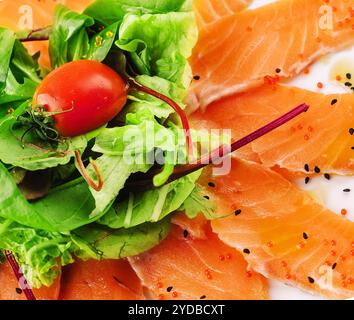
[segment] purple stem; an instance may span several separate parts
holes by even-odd
[[[32,291],[28,286],[27,281],[24,276],[14,256],[11,251],[6,250],[5,253],[7,260],[11,267],[16,277],[21,288],[27,299],[28,300],[36,300],[36,299]]]
[[[223,145],[218,148],[214,150],[209,154],[201,157],[195,164],[189,164],[181,166],[176,168],[172,176],[170,177],[169,182],[174,181],[182,177],[198,170],[208,165],[213,163],[215,160],[220,159],[233,152],[237,150],[272,131],[285,124],[302,113],[307,112],[310,107],[305,103],[300,105],[286,114],[250,134],[243,138],[231,144],[231,148],[227,148]],[[127,187],[133,190],[137,188],[142,189],[153,188],[153,185],[151,179],[145,179],[147,180],[133,181],[127,184]],[[153,172],[151,175],[153,176],[160,172]]]

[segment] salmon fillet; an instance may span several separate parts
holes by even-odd
[[[317,293],[332,298],[348,298],[354,296],[354,223],[328,210],[320,205],[306,192],[299,189],[277,173],[258,164],[243,161],[233,160],[231,174],[224,176],[212,177],[209,169],[205,172],[201,182],[204,186],[209,181],[213,181],[216,186],[209,191],[214,193],[213,199],[223,205],[228,204],[235,214],[226,218],[212,221],[213,231],[218,234],[219,238],[228,245],[238,249],[253,269],[269,278],[278,280],[301,288],[313,293]]]
[[[145,253],[129,259],[134,269],[142,280],[143,284],[151,291],[153,298],[158,299],[262,299],[268,298],[268,288],[267,281],[261,276],[256,273],[247,272],[247,263],[237,251],[224,244],[210,230],[206,240],[195,239],[190,237],[179,227],[175,226],[168,237],[160,245]]]
[[[340,50],[354,43],[354,16],[351,11],[354,4],[354,0],[333,0],[329,1],[315,0],[282,0],[254,10],[247,10],[224,18],[211,25],[201,28],[198,43],[194,50],[191,62],[194,74],[199,77],[193,83],[186,101],[192,111],[200,107],[204,108],[212,102],[224,97],[261,85],[265,80],[271,82],[292,77],[300,72],[307,66],[323,55]],[[333,16],[333,25],[330,18],[331,9]]]
[[[237,140],[286,113],[298,105],[305,103],[310,106],[310,110],[295,119],[240,150],[236,155],[241,158],[263,163],[267,167],[275,166],[286,169],[292,172],[306,173],[304,167],[307,163],[312,173],[316,165],[323,173],[354,174],[354,135],[350,134],[354,123],[354,94],[343,94],[325,95],[287,86],[274,86],[265,85],[260,88],[252,90],[246,93],[228,97],[212,104],[205,113],[199,110],[191,116],[191,122],[193,127],[198,129],[213,128],[232,129],[233,139]]]

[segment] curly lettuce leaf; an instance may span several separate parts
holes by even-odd
[[[60,266],[64,266],[74,261],[70,251],[72,247],[72,242],[69,236],[65,236],[59,233],[53,233],[41,230],[38,230],[24,226],[10,220],[0,219],[0,248],[4,250],[11,250],[14,254],[29,284],[33,287],[37,288],[43,285],[50,286],[60,273]]]
[[[123,20],[124,16],[128,13],[132,13],[140,15],[150,13],[162,13],[182,11],[191,11],[192,6],[190,0],[116,0],[95,0],[84,12],[85,14],[90,16],[104,25],[109,25],[115,22]]]
[[[182,87],[186,88],[189,84],[190,79],[185,75],[191,71],[187,60],[191,55],[193,47],[197,39],[197,29],[195,25],[194,15],[191,13],[182,13],[170,12],[163,14],[147,14],[140,16],[131,14],[127,14],[124,18],[119,30],[119,40],[116,41],[116,45],[121,49],[129,53],[132,61],[139,74],[159,77],[172,82]]]
[[[93,224],[74,231],[71,236],[78,249],[75,252],[76,256],[84,260],[93,258],[98,260],[105,259],[119,259],[140,254],[152,248],[158,244],[168,235],[170,228],[170,222],[168,218],[155,223],[146,223],[137,227],[128,229],[112,229],[99,225]]]

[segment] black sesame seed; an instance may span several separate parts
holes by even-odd
[[[342,191],[346,193],[347,193],[351,192],[351,189],[347,188]]]
[[[352,83],[350,82],[345,82],[345,84],[344,85],[348,87],[352,87]]]
[[[172,285],[171,287],[170,285],[166,290],[167,292],[171,292],[173,289]]]
[[[351,149],[354,150],[354,146],[352,146]]]
[[[304,167],[305,171],[308,172],[310,171],[310,168],[308,164],[305,164]]]
[[[331,178],[330,174],[326,173],[324,175],[325,179],[330,180]]]
[[[246,254],[250,254],[250,250],[246,248],[247,249],[245,249],[242,251]]]
[[[332,271],[333,270],[337,267],[337,263],[334,263],[332,267]]]
[[[306,241],[308,238],[308,237],[307,233],[304,232],[303,235],[303,237]]]
[[[349,134],[352,135],[354,135],[354,128],[350,128],[349,130]]]
[[[312,284],[316,281],[311,277],[308,277],[308,281]]]
[[[338,101],[337,99],[333,99],[331,102],[331,104],[332,106],[336,104]]]
[[[208,200],[210,199],[210,197],[206,195],[206,196],[203,197]]]
[[[198,81],[199,79],[200,81],[200,76],[199,75],[195,75],[193,78],[193,79]]]
[[[346,75],[347,79],[351,80],[352,77],[350,73],[347,73]]]
[[[275,73],[280,73],[281,71],[280,67],[279,69],[278,67],[275,71],[277,72]]]
[[[214,188],[216,187],[215,183],[211,182],[209,182],[208,185],[209,187]]]
[[[16,288],[16,293],[18,294],[22,294],[22,289],[18,288]]]
[[[305,184],[308,184],[310,181],[310,177],[306,177],[305,180]]]
[[[184,239],[185,238],[187,238],[189,234],[188,230],[185,229],[183,232]]]
[[[315,173],[320,173],[321,172],[320,168],[316,166],[314,169]]]
[[[237,216],[241,214],[242,210],[238,209],[239,210],[235,210],[235,216]]]
[[[203,294],[200,298],[200,300],[206,299],[206,296],[204,295]]]

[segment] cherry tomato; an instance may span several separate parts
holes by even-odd
[[[58,113],[53,116],[55,123],[55,127],[61,136],[67,137],[71,137],[87,133],[102,126],[114,118],[122,109],[126,103],[127,99],[127,86],[123,79],[114,71],[107,66],[96,61],[86,60],[81,60],[68,63],[53,71],[45,78],[36,91],[33,102],[34,106],[42,105],[49,112]]]

